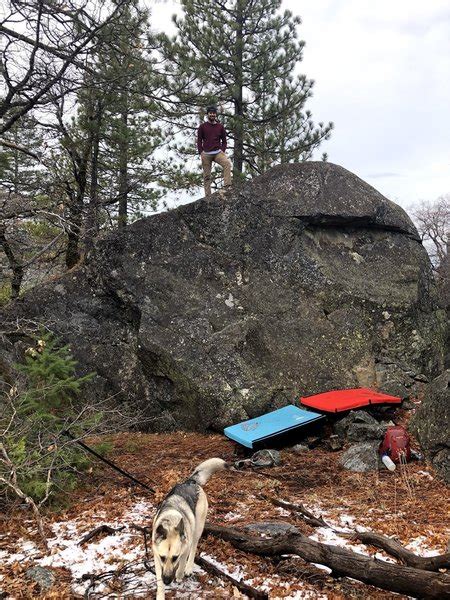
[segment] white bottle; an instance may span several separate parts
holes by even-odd
[[[381,459],[383,463],[389,471],[395,471],[396,467],[395,463],[392,461],[388,455],[384,454]]]

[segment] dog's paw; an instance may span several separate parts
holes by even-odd
[[[175,577],[177,583],[181,583],[184,578],[185,574],[184,571],[182,574],[178,574],[177,572],[176,577],[176,579]]]
[[[192,575],[193,569],[193,565],[191,566],[186,566],[185,572],[185,576],[188,577]]]

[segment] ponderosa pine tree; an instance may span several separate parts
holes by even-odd
[[[179,108],[184,107],[183,118],[189,120],[185,124],[193,128],[198,105],[213,100],[220,106],[234,146],[234,173],[261,172],[273,164],[305,159],[330,135],[332,123],[314,125],[310,112],[304,111],[304,106],[311,93],[313,82],[302,75],[295,75],[296,67],[301,60],[304,42],[298,39],[297,30],[300,20],[289,11],[280,12],[281,0],[181,0],[184,15],[173,18],[178,30],[175,38],[170,40],[163,35],[163,53],[172,63],[174,80],[183,92],[178,95]]]
[[[21,290],[22,283],[29,267],[35,266],[42,254],[49,255],[46,249],[51,249],[62,237],[61,230],[54,226],[54,219],[56,204],[52,196],[52,182],[48,174],[35,158],[42,153],[45,146],[45,134],[32,117],[28,114],[13,124],[8,133],[8,146],[0,146],[0,264],[7,263],[11,273],[9,285],[5,276],[6,289],[0,285],[3,292],[2,297],[7,298],[10,294],[6,291],[10,287],[12,298],[17,298]]]
[[[161,124],[157,122],[158,104],[156,100],[161,83],[160,74],[156,71],[148,12],[140,8],[137,0],[129,0],[120,23],[116,23],[109,29],[104,29],[105,45],[104,50],[96,60],[100,83],[104,89],[105,115],[103,131],[103,151],[101,177],[104,191],[117,206],[118,222],[119,227],[125,226],[131,209],[137,214],[141,208],[154,208],[161,194],[156,185],[160,172],[164,170],[161,161],[155,160],[154,154],[164,141]],[[104,204],[109,204],[106,196]]]
[[[75,251],[70,250],[71,266],[79,259],[82,231],[85,251],[91,247],[100,227],[115,222],[121,227],[126,224],[131,210],[136,214],[142,208],[153,208],[162,192],[157,185],[163,165],[152,156],[161,143],[160,128],[156,122],[156,110],[152,96],[157,97],[160,75],[153,71],[152,46],[147,43],[150,32],[147,12],[139,8],[137,0],[129,0],[123,8],[122,18],[102,30],[97,48],[90,56],[89,67],[76,98],[77,114],[65,125],[61,109],[58,129],[63,142],[62,146],[68,155],[69,161],[63,161],[69,170],[67,180],[68,205],[70,209]]]

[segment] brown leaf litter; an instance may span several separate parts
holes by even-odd
[[[395,537],[405,545],[415,541],[425,547],[443,553],[447,548],[449,492],[445,484],[435,478],[431,469],[422,463],[411,463],[393,473],[386,471],[359,474],[344,470],[338,463],[341,452],[329,452],[320,448],[297,454],[291,449],[281,450],[282,464],[271,469],[231,471],[216,474],[205,487],[210,507],[208,520],[220,524],[240,526],[257,521],[282,521],[291,523],[308,536],[316,531],[294,512],[274,506],[268,498],[272,497],[304,505],[314,514],[343,527],[361,526]],[[219,456],[229,461],[236,461],[236,446],[221,435],[207,435],[181,432],[165,434],[121,433],[107,438],[114,446],[108,457],[136,477],[157,490],[155,497],[103,465],[96,463],[93,473],[82,475],[82,486],[70,495],[70,507],[58,512],[46,512],[47,531],[53,523],[70,522],[83,514],[80,538],[103,521],[120,523],[129,508],[141,498],[155,506],[175,483],[188,476],[198,463],[213,456]],[[327,572],[296,557],[262,558],[235,550],[229,543],[210,536],[201,540],[199,551],[226,566],[228,571],[243,575],[246,583],[269,592],[269,598],[385,599],[402,597],[347,578],[334,579]],[[48,594],[39,594],[38,585],[25,578],[25,571],[32,563],[26,559],[0,566],[0,590],[15,598],[73,598],[71,572],[64,568],[55,568],[56,583]],[[0,522],[4,548],[17,553],[20,539],[38,542],[34,524],[29,514],[18,509]],[[215,578],[200,572],[194,575],[199,588],[188,595],[192,598],[240,597],[231,584],[223,584]],[[143,538],[136,537],[133,543],[138,555],[144,557]],[[121,581],[111,581],[110,593],[122,594]],[[182,585],[178,590],[168,590],[167,598],[183,598]],[[150,524],[153,516],[151,508],[142,518],[141,524]],[[118,568],[118,561],[111,558],[111,568]],[[378,551],[368,548],[373,556]]]

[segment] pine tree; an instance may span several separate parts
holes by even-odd
[[[70,405],[70,401],[80,393],[81,386],[93,378],[93,373],[80,377],[76,376],[75,369],[77,363],[73,358],[68,346],[60,344],[58,339],[46,332],[41,332],[35,347],[28,348],[25,355],[24,364],[16,364],[16,369],[26,375],[28,383],[28,389],[23,395],[21,401],[21,411],[29,417],[47,420],[56,419],[57,413],[61,409],[68,412]]]
[[[130,0],[125,8],[123,18],[120,23],[104,33],[105,41],[104,51],[97,58],[97,66],[104,90],[105,114],[104,126],[102,131],[103,141],[102,171],[101,176],[105,205],[111,199],[116,199],[118,223],[119,227],[125,226],[131,208],[135,213],[144,208],[154,208],[162,192],[156,188],[161,165],[155,158],[154,154],[164,141],[161,125],[156,122],[158,107],[152,96],[156,96],[160,83],[160,77],[154,67],[155,59],[152,55],[152,34],[150,29],[148,12],[139,8],[137,0]]]
[[[45,248],[53,247],[52,239],[56,239],[61,231],[52,222],[52,214],[55,210],[55,204],[52,197],[53,183],[45,170],[35,157],[44,154],[46,146],[45,134],[37,121],[28,113],[10,128],[7,138],[8,146],[4,145],[0,155],[0,262],[3,262],[3,252],[11,272],[10,285],[2,289],[9,296],[9,287],[11,299],[19,297],[24,279],[29,268],[36,265],[41,256],[48,268],[51,259]]]
[[[11,193],[25,197],[34,196],[38,190],[42,189],[43,181],[43,171],[36,159],[20,150],[20,148],[26,148],[30,153],[39,154],[42,150],[45,141],[42,129],[38,127],[36,121],[29,115],[27,115],[13,125],[8,133],[8,141],[12,143],[10,147],[0,145],[0,164],[4,164],[1,173],[1,187]]]
[[[221,107],[230,136],[234,143],[234,175],[246,172],[262,172],[272,164],[302,160],[311,156],[312,151],[330,135],[332,124],[314,126],[310,112],[304,110],[304,106],[311,93],[313,82],[302,75],[292,75],[301,59],[304,42],[298,40],[297,31],[300,20],[289,11],[280,12],[281,0],[182,0],[183,17],[173,17],[179,31],[173,41],[163,36],[163,53],[172,61],[174,78],[181,92],[178,97],[187,126],[193,128],[196,105],[214,101]]]
[[[137,0],[129,0],[123,8],[121,19],[102,30],[95,53],[91,53],[89,64],[76,99],[77,113],[69,122],[61,115],[59,127],[63,148],[68,158],[61,160],[66,170],[65,187],[68,195],[67,204],[70,223],[67,266],[72,266],[79,260],[82,246],[89,251],[100,228],[114,223],[124,227],[132,211],[136,215],[143,209],[154,208],[162,192],[157,186],[164,164],[153,155],[162,143],[161,129],[155,121],[157,117],[155,104],[160,78],[153,68],[151,37],[147,12],[140,9]]]
[[[3,409],[0,413],[0,429],[4,434],[0,442],[2,457],[0,464],[0,494],[5,498],[11,490],[24,500],[24,495],[32,497],[34,502],[41,504],[64,493],[76,485],[78,472],[89,465],[83,452],[62,439],[61,431],[70,426],[73,433],[79,434],[101,420],[103,416],[100,411],[91,411],[78,400],[84,387],[96,374],[92,373],[79,377],[76,373],[76,362],[67,346],[61,346],[57,339],[48,332],[41,331],[34,344],[26,349],[24,362],[14,365],[18,375],[14,384],[1,400]]]

